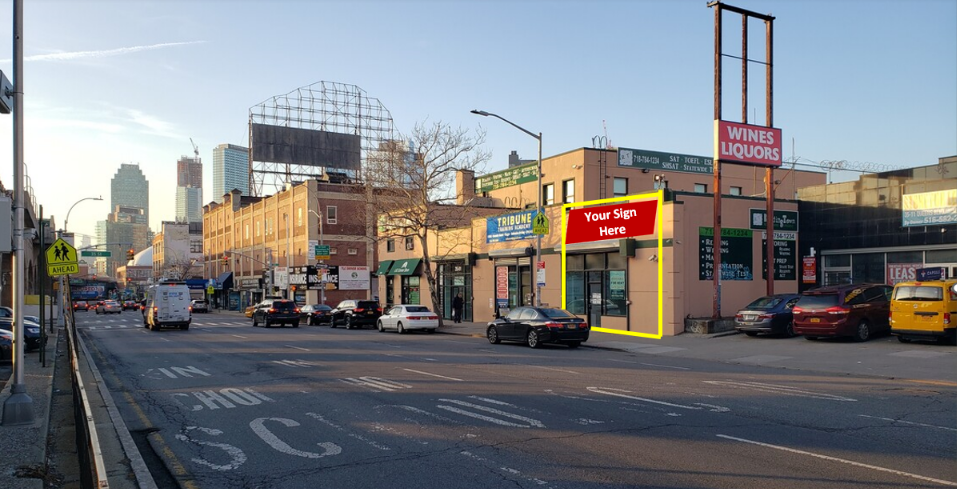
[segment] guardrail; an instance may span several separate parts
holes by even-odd
[[[84,381],[79,368],[79,351],[74,313],[72,306],[72,301],[62,301],[61,310],[64,315],[71,369],[75,426],[80,467],[81,485],[86,488],[108,489],[109,485],[107,474],[92,412]],[[68,280],[65,285],[64,297],[71,297]]]

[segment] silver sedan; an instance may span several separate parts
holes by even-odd
[[[434,333],[438,326],[438,316],[426,307],[419,305],[405,305],[402,304],[393,306],[383,313],[377,322],[378,331],[395,330],[401,334],[411,330],[424,330],[430,333]]]

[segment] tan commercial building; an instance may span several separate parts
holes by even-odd
[[[658,265],[662,264],[663,335],[683,333],[687,317],[711,317],[714,291],[711,264],[713,259],[713,173],[710,158],[621,148],[614,150],[581,148],[542,160],[542,199],[550,230],[540,241],[545,283],[541,288],[541,303],[561,307],[563,281],[567,310],[584,317],[593,326],[652,334],[658,334]],[[489,321],[503,308],[534,304],[539,274],[535,261],[537,238],[531,230],[539,188],[536,162],[481,176],[458,172],[459,204],[481,200],[502,210],[495,215],[472,218],[470,227],[441,230],[430,235],[429,254],[436,279],[437,313],[450,319],[452,298],[461,293],[465,300],[464,321]],[[725,316],[766,292],[767,285],[762,272],[765,206],[763,168],[722,164],[722,263],[721,310]],[[661,213],[663,249],[659,255],[657,234],[579,243],[567,246],[566,272],[561,271],[561,205],[651,193],[663,189]],[[781,168],[773,170],[776,232],[774,238],[775,292],[797,292],[800,273],[797,188],[825,183],[825,173]],[[384,304],[417,303],[432,306],[419,245],[380,235],[377,269]]]

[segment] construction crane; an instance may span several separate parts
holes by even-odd
[[[196,156],[197,161],[199,158],[199,152],[198,147],[193,141],[191,137],[190,140],[190,141],[193,147],[195,156]]]

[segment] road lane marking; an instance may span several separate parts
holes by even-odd
[[[531,365],[531,367],[536,368],[551,370],[568,373],[579,375],[581,374],[578,372],[567,370],[557,368],[542,366]]]
[[[725,386],[735,388],[755,390],[766,392],[825,400],[844,402],[857,402],[856,399],[824,393],[809,391],[790,386],[770,384],[755,382],[714,381],[702,381],[707,384]]]
[[[320,414],[308,412],[306,415],[311,417],[322,423],[323,423],[335,429],[340,432],[344,433],[348,436],[368,444],[377,449],[385,451],[391,450],[391,448],[356,433],[351,432],[339,425],[331,421],[326,419],[322,416]]]
[[[456,381],[463,381],[463,379],[454,378],[436,374],[410,369],[402,369],[411,372],[435,377],[440,378]]]
[[[621,389],[596,387],[587,387],[587,390],[592,392],[614,396],[650,403],[690,410],[702,410],[703,408],[699,406],[691,406],[650,399],[624,394],[632,392]]]
[[[668,368],[683,370],[689,370],[691,369],[687,367],[673,366],[656,364],[646,363],[640,363],[640,365],[649,366]]]
[[[311,350],[304,348],[294,346],[290,345],[285,345],[286,347],[295,349],[303,351],[311,351]]]
[[[233,334],[231,336],[237,337],[238,338],[245,339],[248,337],[240,335]]]
[[[825,460],[838,462],[869,469],[903,476],[936,483],[944,485],[957,487],[957,482],[953,482],[939,479],[932,478],[915,474],[853,461],[829,456],[761,442],[719,434],[715,436],[722,438],[774,449],[813,457]]]
[[[319,365],[315,363],[303,360],[275,360],[271,362],[279,365],[297,368],[306,368]]]
[[[866,415],[861,414],[860,417],[889,421],[894,423],[898,423],[914,425],[924,427],[934,428],[952,431],[957,431],[957,429],[948,427],[927,424],[921,423],[898,420],[890,418],[879,417]]]
[[[953,387],[957,387],[957,383],[953,382],[943,381],[927,380],[923,380],[909,379],[908,382],[920,383],[925,384],[945,386]]]
[[[537,486],[544,486],[549,488],[553,488],[547,481],[524,475],[518,470],[503,466],[497,467],[496,468],[511,477],[517,477],[533,483]],[[460,454],[477,461],[487,463],[486,466],[491,467],[493,465],[498,465],[497,463],[490,460],[474,454],[468,451],[461,451]]]
[[[250,427],[256,435],[274,449],[282,453],[312,459],[316,459],[340,454],[343,449],[334,443],[328,442],[322,442],[316,444],[323,449],[323,453],[312,452],[296,449],[283,441],[265,426],[265,421],[274,421],[291,428],[301,426],[297,421],[286,418],[258,418],[249,423]]]
[[[393,391],[404,388],[412,388],[412,386],[375,377],[361,377],[359,378],[352,378],[338,379],[341,381],[353,385],[369,388],[373,390],[384,391]]]
[[[507,421],[451,406],[443,405],[437,405],[438,408],[478,419],[505,426],[519,427],[523,428],[532,427],[545,428],[544,424],[537,420],[523,416],[506,412],[501,410],[463,401],[450,399],[439,399],[439,401],[446,402],[501,416],[526,423],[527,424],[520,424]]]

